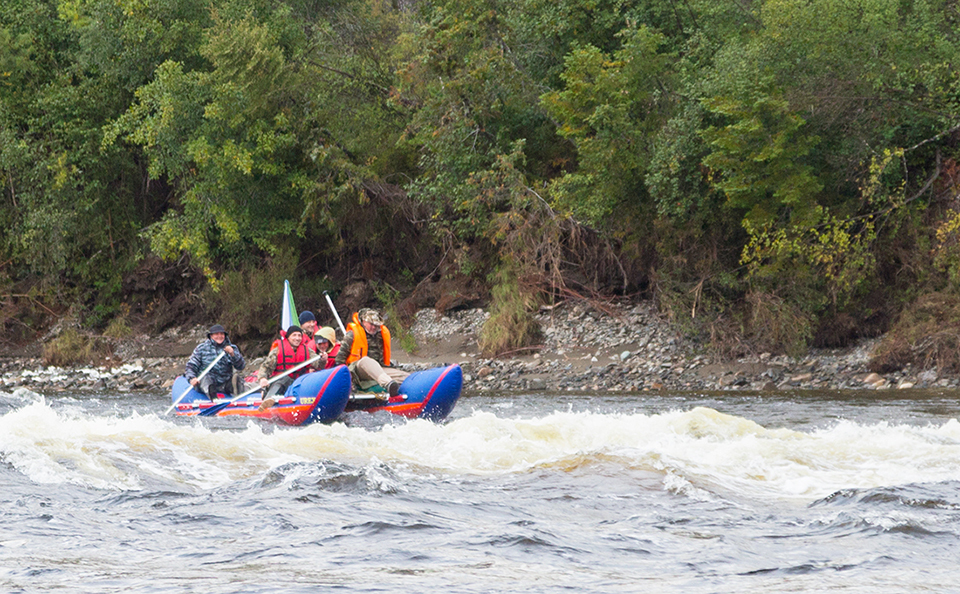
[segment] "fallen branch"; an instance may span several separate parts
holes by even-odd
[[[54,316],[57,316],[58,314],[42,303],[35,298],[27,294],[7,294],[5,295],[0,295],[0,298],[24,298],[28,299]]]

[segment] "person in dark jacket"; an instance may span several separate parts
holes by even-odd
[[[184,376],[191,384],[195,388],[213,400],[218,393],[229,394],[240,393],[243,389],[242,380],[236,372],[243,370],[245,366],[245,361],[238,347],[230,342],[223,326],[216,324],[209,329],[206,340],[200,343],[194,350],[187,362]],[[198,376],[214,361],[222,351],[224,355],[203,378],[198,380]]]

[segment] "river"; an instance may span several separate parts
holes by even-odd
[[[928,391],[590,395],[562,394],[465,395],[444,425],[355,412],[341,424],[288,428],[237,418],[177,418],[164,416],[170,394],[124,395],[36,394],[23,389],[0,396],[0,592],[348,592],[686,592],[943,592],[960,579],[960,401],[957,393]]]

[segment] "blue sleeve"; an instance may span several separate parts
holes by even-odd
[[[188,360],[185,367],[184,377],[188,380],[197,377],[202,366],[201,351],[202,343],[196,347]]]
[[[245,365],[245,360],[240,351],[239,347],[235,344],[231,344],[234,350],[234,354],[229,358],[231,358],[231,362],[234,368],[239,371],[244,369]]]

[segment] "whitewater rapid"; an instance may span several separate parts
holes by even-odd
[[[922,590],[960,575],[948,561],[960,552],[960,427],[956,399],[948,393],[870,400],[870,394],[784,394],[774,398],[698,394],[609,396],[514,394],[463,398],[449,421],[441,424],[359,413],[331,425],[280,427],[249,419],[177,418],[163,415],[169,394],[131,400],[129,395],[38,394],[22,390],[0,394],[0,478],[4,533],[0,540],[0,591],[105,591],[309,592],[322,585],[352,592],[401,591],[623,591],[732,592],[746,589],[875,591],[894,584],[898,591]]]

